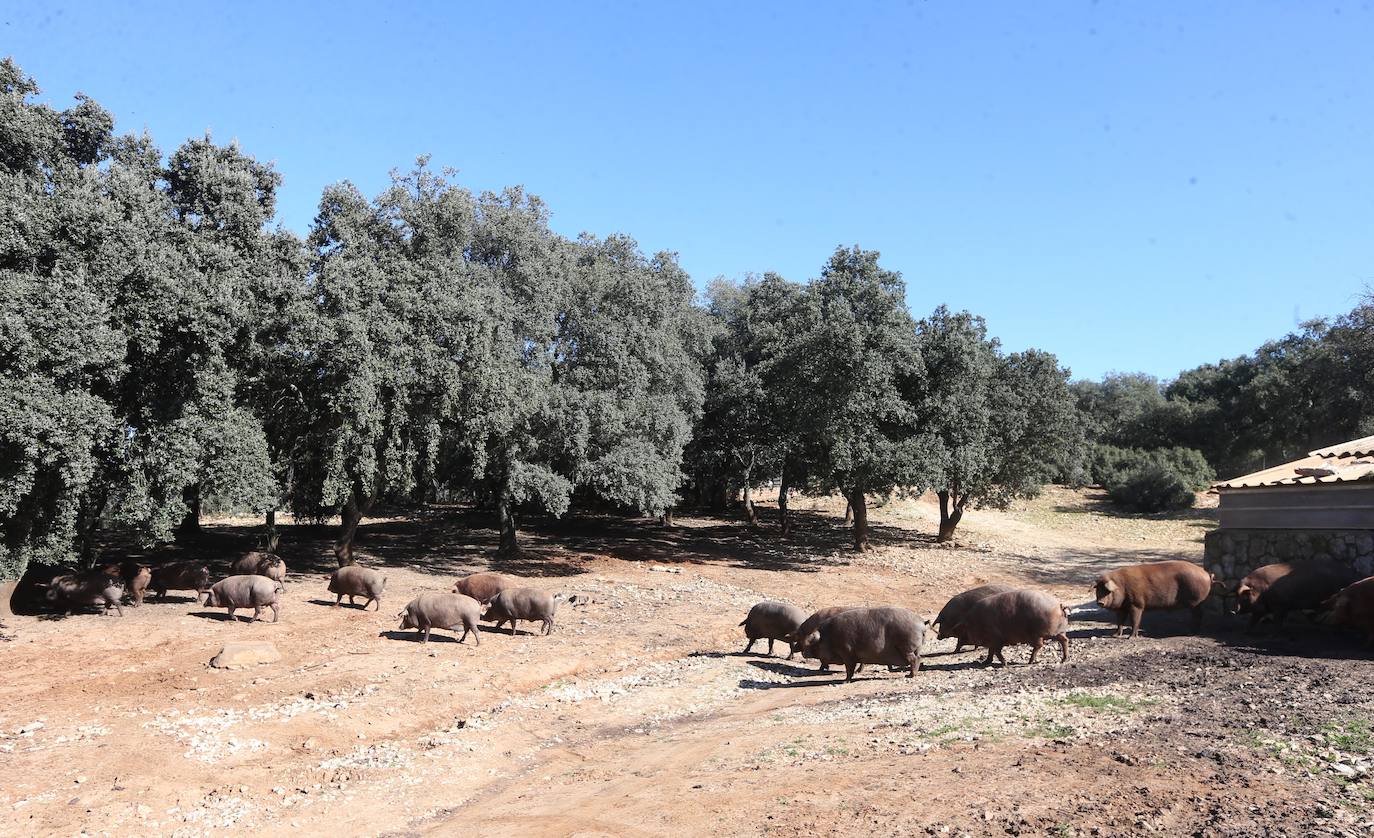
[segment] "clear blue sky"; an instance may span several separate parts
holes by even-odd
[[[375,195],[391,170],[429,152],[474,191],[519,183],[547,200],[561,234],[628,232],[647,250],[674,249],[697,283],[772,269],[795,281],[813,277],[837,243],[875,249],[906,278],[909,305],[919,317],[941,302],[982,314],[1008,347],[1053,350],[1078,378],[1138,369],[1167,377],[1193,365],[1246,352],[1305,318],[1347,311],[1374,279],[1374,11],[1366,4],[1270,2],[926,2],[866,4],[733,2],[352,4],[28,3],[6,0],[0,45],[44,87],[43,98],[62,108],[79,89],[114,111],[121,131],[150,130],[165,152],[205,130],[275,164],[285,179],[278,210],[287,227],[305,232],[323,186],[346,178]]]

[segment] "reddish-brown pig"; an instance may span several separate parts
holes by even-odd
[[[986,597],[970,605],[960,624],[951,627],[955,636],[964,637],[970,643],[988,648],[988,656],[982,663],[989,666],[995,658],[1006,665],[1002,650],[1007,645],[1030,644],[1032,648],[1029,663],[1034,663],[1045,639],[1056,639],[1061,645],[1061,663],[1068,658],[1068,626],[1067,609],[1053,596],[1039,591],[1016,590]]]
[[[941,610],[931,625],[939,625],[937,639],[944,639],[952,636],[957,638],[955,653],[959,652],[966,643],[965,638],[954,633],[951,629],[962,621],[963,615],[973,603],[989,596],[1014,590],[1011,586],[993,583],[974,588],[952,597]]]
[[[1125,566],[1099,574],[1095,581],[1094,592],[1098,605],[1117,614],[1117,637],[1121,637],[1129,620],[1132,639],[1139,635],[1141,619],[1146,609],[1168,609],[1193,608],[1194,632],[1201,628],[1202,604],[1210,595],[1213,585],[1212,576],[1200,566],[1188,561],[1173,560]]]
[[[1366,645],[1374,647],[1374,577],[1370,577],[1349,585],[1323,603],[1323,609],[1329,612],[1331,622],[1337,625],[1357,629],[1366,633]]]
[[[499,593],[505,589],[518,586],[520,581],[512,577],[492,572],[478,572],[459,579],[452,589],[453,593],[461,594],[472,598],[483,604],[487,604]]]

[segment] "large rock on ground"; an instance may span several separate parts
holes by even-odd
[[[218,655],[209,662],[212,667],[222,669],[239,668],[280,661],[283,657],[272,643],[267,641],[234,641],[226,644]]]

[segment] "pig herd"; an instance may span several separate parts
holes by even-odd
[[[1068,660],[1070,608],[1048,593],[991,583],[951,597],[933,620],[926,621],[914,611],[896,606],[830,606],[810,614],[782,602],[766,601],[754,605],[740,624],[748,641],[743,652],[750,653],[757,641],[767,639],[770,656],[777,640],[789,644],[788,660],[798,654],[818,661],[822,673],[832,664],[844,665],[847,682],[866,664],[882,664],[915,677],[928,630],[938,626],[937,639],[955,638],[955,653],[968,645],[988,650],[982,664],[1007,663],[1002,651],[1008,646],[1029,645],[1032,664],[1047,639],[1059,643],[1061,662]],[[1225,590],[1206,570],[1188,561],[1164,561],[1126,566],[1103,572],[1094,581],[1095,604],[1116,614],[1118,638],[1129,624],[1132,638],[1137,637],[1146,609],[1192,609],[1194,630],[1200,629],[1204,604],[1211,596],[1236,597],[1235,613],[1249,614],[1251,631],[1267,616],[1279,626],[1290,611],[1303,611],[1331,624],[1362,630],[1374,645],[1374,576],[1360,580],[1348,569],[1330,561],[1263,565],[1242,580],[1233,592]]]
[[[273,623],[278,621],[287,572],[284,560],[272,554],[253,552],[233,563],[230,575],[212,584],[209,565],[191,561],[175,562],[154,567],[135,563],[112,565],[86,571],[65,571],[33,584],[50,606],[70,613],[77,607],[95,605],[123,616],[121,600],[127,595],[132,606],[139,607],[150,590],[162,599],[171,591],[190,591],[209,608],[226,608],[231,621],[239,609],[253,608],[251,623],[260,619],[265,608],[271,610]],[[543,589],[521,585],[521,579],[492,572],[478,572],[459,579],[449,592],[424,592],[410,601],[398,615],[401,630],[414,629],[426,644],[433,629],[461,631],[460,643],[471,634],[475,645],[481,645],[477,629],[478,620],[495,623],[497,629],[508,623],[513,636],[519,621],[540,623],[544,636],[553,631],[558,603],[581,604],[578,596],[553,595]],[[363,611],[370,605],[379,611],[387,580],[378,570],[350,564],[331,573],[327,590],[337,598],[333,604],[337,609],[346,595],[353,606],[361,597]]]
[[[1029,645],[1032,664],[1046,641],[1058,642],[1061,663],[1069,657],[1068,623],[1072,610],[1046,592],[990,583],[951,597],[932,621],[902,606],[830,606],[809,614],[792,605],[771,601],[756,604],[742,622],[749,654],[759,640],[766,640],[770,656],[777,640],[789,644],[788,660],[798,655],[818,661],[822,672],[842,664],[848,681],[867,663],[916,674],[929,631],[935,629],[939,640],[954,638],[956,653],[967,645],[986,649],[985,665],[1006,661],[1003,652],[1007,646]],[[1359,579],[1349,568],[1330,561],[1271,564],[1257,568],[1229,591],[1198,565],[1185,561],[1164,561],[1120,567],[1100,573],[1092,584],[1095,605],[1116,615],[1116,636],[1138,637],[1146,610],[1192,609],[1194,631],[1201,627],[1204,604],[1211,598],[1235,599],[1232,612],[1249,615],[1252,631],[1266,617],[1280,626],[1291,611],[1304,612],[1326,623],[1361,630],[1374,645],[1374,577]],[[287,574],[286,564],[276,555],[253,552],[233,563],[229,576],[212,583],[208,565],[184,560],[155,567],[130,562],[82,572],[64,571],[34,585],[52,607],[67,610],[91,604],[123,614],[121,601],[126,595],[136,608],[150,591],[163,599],[171,591],[190,591],[209,608],[225,607],[231,620],[238,609],[252,609],[254,622],[269,608],[276,623]],[[459,579],[449,591],[421,592],[398,615],[401,630],[413,629],[425,643],[434,629],[452,631],[480,646],[479,621],[492,622],[498,630],[508,622],[513,635],[519,621],[539,623],[542,635],[552,633],[559,602],[578,604],[579,598],[553,594],[500,573],[478,572]],[[350,564],[331,573],[328,585],[336,609],[346,595],[351,603],[380,610],[387,579],[377,570]]]

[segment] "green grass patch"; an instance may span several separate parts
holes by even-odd
[[[1119,696],[1107,695],[1095,695],[1084,693],[1072,693],[1057,700],[1058,703],[1086,709],[1099,710],[1117,713],[1128,713],[1152,705],[1154,701],[1146,699],[1132,699]]]
[[[1333,747],[1346,753],[1359,754],[1368,754],[1374,751],[1374,732],[1369,721],[1361,719],[1330,722],[1323,726],[1322,732],[1327,743]]]
[[[1076,732],[1073,727],[1055,722],[1045,721],[1027,729],[1028,735],[1047,739],[1065,739],[1070,737]]]

